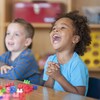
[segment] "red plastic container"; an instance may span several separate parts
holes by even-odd
[[[13,18],[23,18],[29,22],[33,22],[44,23],[49,23],[54,22],[54,21],[58,14],[61,14],[63,12],[62,5],[61,3],[57,3],[43,2],[16,2],[13,8]]]

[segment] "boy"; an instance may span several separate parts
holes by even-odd
[[[91,44],[90,31],[89,26],[88,26],[86,17],[79,15],[77,11],[74,11],[61,16],[62,17],[57,18],[57,19],[53,24],[50,34],[50,37],[51,43],[56,52],[56,54],[52,55],[47,59],[44,70],[44,74],[43,79],[45,82],[44,86],[45,85],[47,87],[53,88],[53,89],[61,91],[65,91],[73,93],[82,95],[86,95],[88,87],[88,76],[89,78],[87,66],[84,63],[80,58],[79,55],[83,55],[86,50],[86,46],[89,46],[90,42]]]
[[[23,81],[24,80],[28,80],[32,83],[35,84],[39,84],[39,77],[40,77],[39,75],[38,66],[34,57],[34,55],[33,55],[31,50],[27,48],[32,44],[32,39],[34,35],[34,28],[31,24],[27,22],[24,19],[18,18],[14,20],[8,25],[7,30],[5,37],[5,43],[6,47],[8,50],[7,52],[0,56],[1,67],[0,68],[0,78],[3,78],[15,80],[19,80]]]

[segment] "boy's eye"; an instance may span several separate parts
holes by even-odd
[[[55,30],[57,28],[53,27],[52,30]]]
[[[18,32],[17,34],[16,32],[15,36],[19,36]]]
[[[6,35],[10,35],[10,33],[6,33]]]

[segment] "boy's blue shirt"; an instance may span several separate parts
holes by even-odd
[[[39,84],[39,72],[38,68],[39,68],[33,54],[32,55],[32,51],[29,49],[24,50],[14,61],[12,61],[10,60],[11,52],[9,52],[9,51],[0,56],[0,62],[2,62],[9,66],[13,66],[14,67],[10,70],[8,70],[8,72],[4,74],[1,74],[0,72],[0,78],[3,78],[15,80],[19,80],[23,81],[24,80],[28,80],[32,83],[35,84]]]
[[[69,61],[70,62],[68,62],[65,64],[60,64],[60,69],[61,73],[65,78],[68,82],[74,86],[86,86],[86,90],[85,95],[87,94],[88,86],[88,77],[89,79],[88,71],[87,67],[84,63],[80,58],[76,52],[75,51],[72,57]],[[47,69],[48,65],[49,60],[50,61],[53,62],[58,63],[56,54],[55,54],[51,56],[47,59],[47,60],[45,65],[43,79],[45,81],[47,81],[49,76],[46,74]],[[63,87],[56,81],[55,80],[53,88],[56,90],[63,91],[64,91]]]

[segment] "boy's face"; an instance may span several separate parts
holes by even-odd
[[[9,25],[7,29],[5,40],[5,43],[8,50],[12,52],[16,52],[24,50],[27,46],[27,41],[28,43],[26,36],[24,27],[20,24],[16,23],[13,23],[9,24]]]
[[[74,32],[75,34],[75,28],[73,26],[73,21],[71,19],[67,18],[62,18],[58,20],[57,20],[54,25],[52,29],[50,34],[51,44],[52,44],[54,49],[58,51],[69,50],[73,49],[73,47],[74,47],[76,42],[75,41],[75,37]]]

